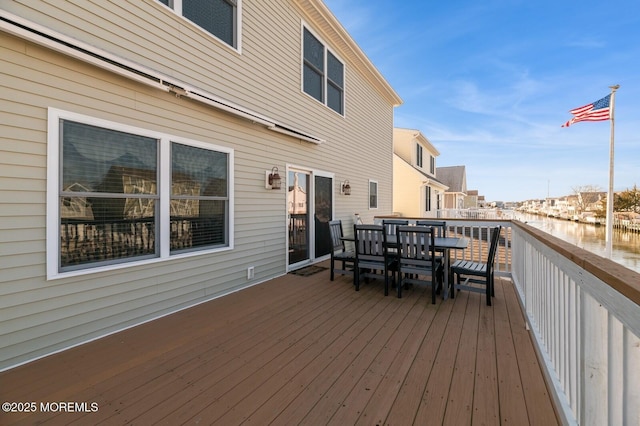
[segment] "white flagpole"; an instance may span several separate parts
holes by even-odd
[[[606,248],[606,257],[611,258],[612,254],[613,221],[614,197],[614,118],[614,103],[615,93],[620,86],[621,85],[610,86],[611,91],[610,106],[610,148],[609,181],[609,185],[607,197],[606,226],[606,234],[605,238]]]

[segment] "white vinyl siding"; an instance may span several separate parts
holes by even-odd
[[[3,60],[0,84],[0,109],[5,115],[0,143],[0,219],[0,276],[3,322],[0,334],[0,370],[238,290],[286,273],[286,191],[265,190],[265,173],[275,166],[284,171],[288,164],[333,173],[336,182],[350,181],[352,196],[339,195],[339,185],[334,185],[335,218],[350,222],[357,211],[365,223],[372,223],[374,214],[392,212],[392,148],[393,106],[388,96],[372,86],[370,77],[362,74],[347,52],[332,45],[334,53],[345,60],[344,83],[349,89],[349,117],[344,117],[301,94],[301,6],[296,2],[243,2],[242,21],[243,55],[239,55],[157,1],[122,0],[117,2],[67,3],[63,7],[55,0],[3,3],[4,10],[176,79],[325,139],[321,145],[304,142],[204,104],[154,88],[75,59],[57,51],[0,31],[0,54]],[[56,156],[47,156],[47,112],[50,107],[146,131],[145,136],[167,135],[233,150],[230,225],[233,249],[176,254],[127,264],[105,266],[104,270],[47,280],[47,257],[51,249],[47,243],[47,162]],[[369,210],[368,181],[373,169],[378,183],[378,210]],[[254,267],[255,279],[247,280],[247,267]]]

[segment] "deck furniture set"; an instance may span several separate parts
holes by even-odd
[[[334,280],[335,274],[352,275],[355,290],[359,291],[362,282],[373,278],[384,281],[384,294],[388,296],[390,286],[395,287],[398,299],[402,297],[402,291],[412,285],[431,285],[432,304],[436,304],[436,295],[442,291],[443,298],[454,297],[456,291],[465,290],[486,293],[486,304],[491,307],[491,298],[495,295],[494,286],[494,262],[501,230],[500,226],[493,228],[491,232],[488,254],[483,261],[475,261],[460,259],[451,264],[450,260],[452,250],[465,250],[470,242],[467,237],[447,236],[446,222],[440,221],[419,220],[413,226],[406,220],[386,219],[381,225],[369,224],[355,224],[353,237],[345,237],[341,220],[331,221],[329,225],[333,247],[330,260],[331,280]]]

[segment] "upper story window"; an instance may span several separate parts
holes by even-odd
[[[225,148],[56,110],[49,110],[52,132],[49,137],[54,166],[49,173],[48,248],[47,268],[49,277],[72,271],[111,268],[118,264],[164,258],[196,251],[227,249],[232,247],[232,191],[231,184],[233,151]]]
[[[416,165],[421,168],[423,165],[423,148],[420,144],[416,144]]]
[[[186,18],[231,46],[237,49],[238,43],[238,3],[242,0],[158,0],[162,3],[171,8],[178,14]]]
[[[344,116],[344,64],[334,55],[328,50],[326,46],[313,35],[308,29],[304,28],[303,33],[303,88],[304,92],[326,105],[333,110]]]
[[[435,174],[435,157],[431,155],[430,158],[430,172],[432,175]]]

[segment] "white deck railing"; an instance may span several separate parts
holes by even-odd
[[[490,209],[488,208],[479,208],[477,209],[446,209],[438,210],[436,214],[438,218],[447,219],[447,218],[454,219],[489,220],[509,220],[515,218],[515,211],[495,208]]]
[[[471,259],[485,259],[489,240],[489,230],[499,224],[503,227],[497,256],[496,274],[512,278],[526,318],[527,326],[530,330],[563,424],[574,425],[640,425],[640,274],[616,263],[593,254],[520,222],[505,221],[442,219],[447,221],[449,233],[470,237],[470,244],[467,250],[451,255]],[[412,223],[416,218],[408,218]]]
[[[640,293],[640,275],[618,264],[583,250],[526,225],[514,222],[512,237],[512,278],[523,306],[528,323],[547,370],[546,374],[555,391],[556,402],[566,424],[594,425],[640,425],[640,305],[638,301]]]

